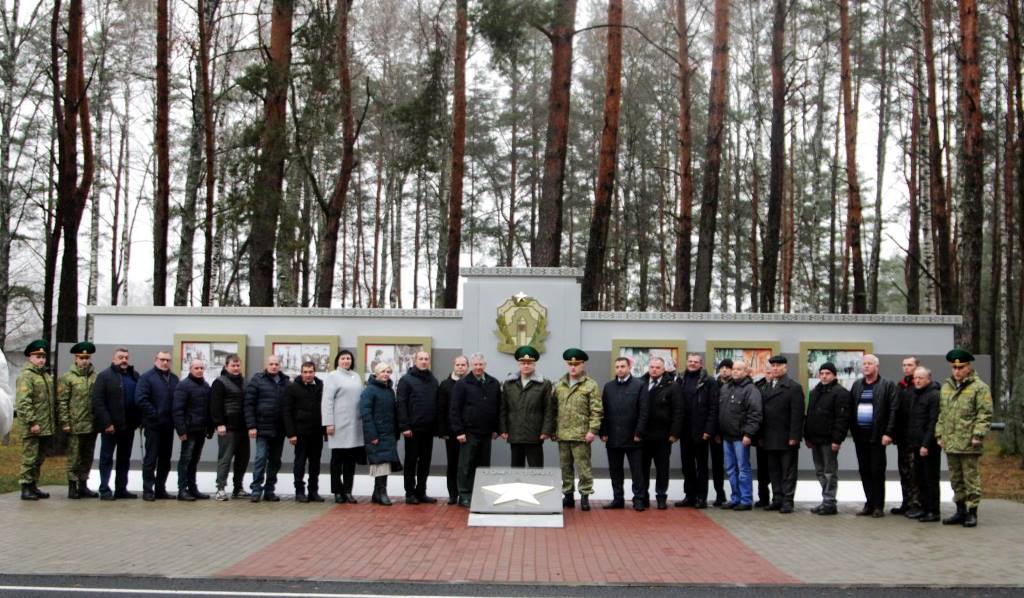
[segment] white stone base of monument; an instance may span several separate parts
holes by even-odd
[[[561,485],[560,470],[553,468],[542,469],[514,468],[481,468],[476,471],[473,494],[468,521],[468,526],[530,527],[563,528],[563,521],[560,489]]]

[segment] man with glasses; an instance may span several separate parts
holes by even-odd
[[[140,376],[136,394],[136,402],[143,415],[143,422],[145,441],[142,469],[143,483],[143,500],[148,501],[173,498],[166,490],[166,481],[169,474],[175,432],[171,414],[174,393],[180,379],[171,370],[171,354],[167,351],[160,351],[155,354],[154,367]]]

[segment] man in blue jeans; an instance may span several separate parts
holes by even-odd
[[[746,363],[742,360],[736,360],[733,365],[731,381],[725,384],[721,390],[719,412],[719,422],[724,451],[726,473],[729,479],[731,488],[731,501],[722,506],[723,509],[733,509],[739,511],[748,511],[752,509],[753,498],[750,459],[750,447],[753,439],[759,431],[762,419],[762,408],[760,392],[751,381]]]
[[[284,422],[284,390],[289,380],[288,376],[280,372],[280,357],[271,354],[265,361],[265,370],[255,374],[246,386],[244,404],[245,418],[250,438],[256,439],[256,449],[253,466],[253,481],[251,485],[251,502],[263,500],[274,502],[281,500],[274,492],[281,463],[281,459],[285,437]],[[264,475],[267,481],[264,486]]]

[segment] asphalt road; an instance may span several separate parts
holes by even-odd
[[[359,598],[370,596],[409,598],[450,596],[462,598],[477,597],[550,597],[623,598],[624,593],[631,598],[653,598],[683,596],[710,596],[731,598],[788,597],[833,597],[866,596],[885,598],[928,596],[959,596],[984,597],[1021,596],[1022,587],[981,587],[947,588],[857,586],[828,587],[824,586],[587,586],[454,583],[429,584],[365,582],[329,582],[239,579],[157,578],[114,576],[106,577],[0,575],[0,597],[43,597],[54,596],[110,598],[134,598],[207,596],[265,598]]]

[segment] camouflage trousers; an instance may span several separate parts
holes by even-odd
[[[31,436],[26,436],[22,438],[22,456],[19,480],[20,484],[36,484],[38,481],[41,467],[44,461],[46,448],[51,437]]]
[[[570,494],[574,492],[574,482],[577,473],[579,477],[579,491],[581,495],[589,495],[593,493],[593,481],[591,461],[591,445],[583,441],[558,441],[559,457],[562,479],[562,494]]]
[[[907,444],[897,444],[898,460],[898,469],[900,478],[902,493],[902,505],[916,511],[921,507],[921,499],[919,485],[915,472],[915,455],[920,447],[912,447]]]
[[[69,434],[67,449],[67,481],[86,482],[92,466],[97,434],[92,432],[85,434]]]
[[[955,454],[947,453],[947,459],[950,482],[954,492],[954,501],[959,502],[964,502],[967,508],[977,508],[981,499],[981,480],[979,464],[980,455],[974,454]]]

